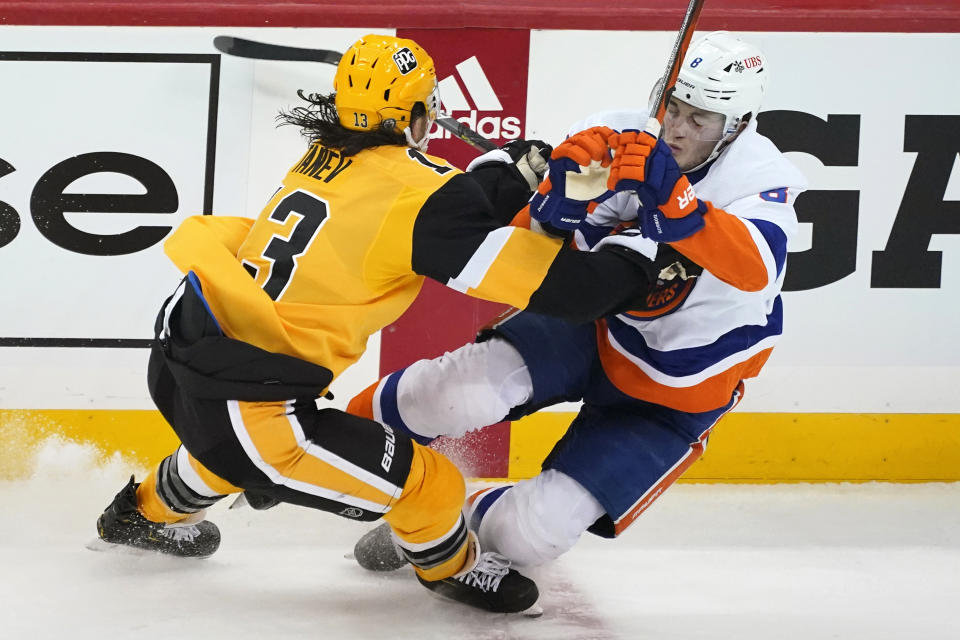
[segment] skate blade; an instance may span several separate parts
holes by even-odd
[[[107,542],[100,538],[94,538],[84,545],[86,549],[97,552],[116,555],[139,556],[150,556],[159,555],[155,552],[152,552],[148,550],[117,544]]]
[[[173,559],[175,561],[184,561],[191,562],[199,560],[203,560],[211,556],[180,556],[173,554],[164,553],[160,551],[129,546],[127,545],[107,542],[99,538],[95,538],[87,542],[84,546],[87,549],[96,552],[112,555],[145,558]]]
[[[439,594],[431,590],[428,590],[428,596],[449,605],[451,602],[455,606],[462,607],[488,615],[516,616],[520,615],[534,619],[542,616],[544,612],[538,601],[526,609],[518,612],[504,612],[486,611],[482,609],[450,598]]]

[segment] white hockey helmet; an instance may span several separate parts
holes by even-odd
[[[679,71],[673,94],[678,99],[697,108],[722,114],[726,118],[720,143],[736,133],[741,122],[755,118],[761,105],[767,76],[766,56],[755,46],[726,31],[715,31],[704,36],[691,46]],[[715,157],[721,146],[719,142],[710,158]]]

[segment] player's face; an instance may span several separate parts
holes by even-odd
[[[411,123],[411,135],[413,139],[418,141],[423,138],[430,123],[427,117],[421,117],[414,119]]]
[[[424,140],[427,132],[437,116],[439,101],[439,94],[436,86],[425,102],[426,114],[412,120],[410,127],[410,133],[413,139],[417,141]],[[426,151],[426,145],[422,148]]]
[[[722,114],[696,108],[675,98],[671,98],[665,113],[663,125],[663,139],[670,147],[681,170],[688,170],[704,162],[722,137],[725,118]]]

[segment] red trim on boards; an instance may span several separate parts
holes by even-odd
[[[499,0],[400,1],[384,4],[346,0],[341,1],[321,0],[209,0],[203,3],[186,0],[118,0],[108,1],[58,0],[0,1],[0,25],[219,26],[421,28],[447,28],[474,27],[517,29],[677,30],[686,8],[686,1],[628,0],[605,2],[574,0],[518,0],[507,5]],[[869,32],[960,32],[960,3],[937,0],[879,0],[852,2],[833,0],[781,0],[773,5],[755,0],[712,0],[705,4],[699,23],[699,30]]]

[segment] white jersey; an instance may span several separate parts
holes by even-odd
[[[708,166],[688,174],[698,198],[708,203],[705,228],[692,236],[671,245],[705,269],[698,278],[676,283],[638,309],[598,321],[598,346],[604,370],[617,387],[632,396],[684,411],[700,412],[726,405],[740,380],[757,375],[782,331],[782,304],[780,292],[784,276],[788,241],[797,234],[798,224],[793,205],[797,196],[806,189],[806,179],[767,138],[757,133],[755,120]],[[580,249],[589,249],[616,224],[635,221],[639,201],[633,192],[622,192],[601,204],[586,220],[574,236]],[[575,125],[573,132],[601,124],[617,130],[644,128],[648,118],[646,110],[601,112]],[[656,251],[656,243],[649,241],[650,256]]]

